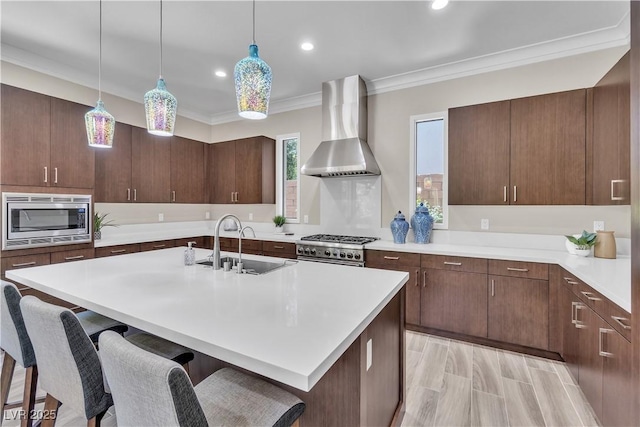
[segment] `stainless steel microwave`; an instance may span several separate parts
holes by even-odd
[[[25,194],[3,192],[2,197],[2,249],[6,250],[91,242],[92,234],[91,195],[38,194],[34,193]]]

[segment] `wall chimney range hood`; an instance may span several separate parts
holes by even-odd
[[[380,169],[366,141],[367,135],[367,98],[366,85],[359,75],[355,75],[341,79],[322,83],[322,142],[303,166],[300,171],[304,174],[318,177],[334,177],[368,175],[380,175]]]

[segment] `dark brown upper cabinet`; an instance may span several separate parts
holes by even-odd
[[[131,165],[132,175],[132,201],[136,202],[159,203],[170,203],[172,198],[170,176],[171,158],[171,138],[152,135],[142,128],[133,127],[132,134],[132,161]]]
[[[176,203],[205,203],[204,178],[204,164],[205,144],[201,142],[174,136],[171,141],[170,145],[171,165],[170,175],[171,185],[171,202]]]
[[[630,199],[630,88],[630,53],[627,53],[596,85],[593,89],[593,133],[592,144],[587,144],[587,150],[589,154],[587,165],[591,165],[591,186],[587,188],[587,203],[595,205],[630,205]]]
[[[490,205],[509,204],[508,191],[509,181],[510,142],[510,100],[492,103],[449,109],[449,205]]]
[[[117,122],[115,130],[113,147],[106,149],[97,149],[95,154],[96,156],[96,165],[95,202],[101,202],[122,203],[131,202],[133,197],[132,190],[132,126]]]

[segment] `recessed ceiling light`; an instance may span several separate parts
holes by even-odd
[[[437,10],[444,9],[442,8],[446,7],[449,2],[449,0],[433,0],[431,5],[432,9]]]
[[[314,45],[312,43],[308,42],[303,42],[305,43],[302,43],[300,47],[301,47],[302,50],[309,51],[314,49]]]
[[[214,72],[217,77],[226,77],[227,75],[228,74],[224,71],[222,70],[218,70]]]

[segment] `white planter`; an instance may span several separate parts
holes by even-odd
[[[586,257],[590,255],[591,253],[591,248],[587,249],[576,249],[578,248],[574,249],[574,254],[579,256]]]
[[[274,226],[275,232],[277,234],[284,234],[284,226]]]

